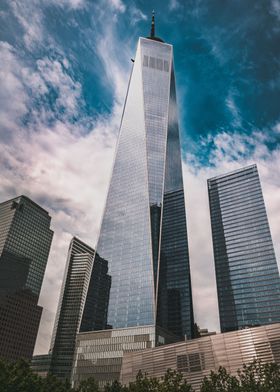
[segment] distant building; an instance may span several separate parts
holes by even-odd
[[[51,358],[51,354],[45,354],[43,355],[36,355],[32,357],[31,366],[32,371],[41,377],[47,377],[48,373],[49,373]]]
[[[37,335],[42,311],[41,307],[37,305],[52,240],[53,232],[50,228],[51,217],[44,209],[25,196],[20,196],[0,204],[0,357],[12,360],[20,358],[31,360]]]
[[[220,366],[224,367],[232,374],[236,374],[238,369],[241,369],[244,363],[249,363],[258,358],[262,363],[277,362],[280,366],[280,323],[253,328],[249,328],[239,331],[218,334],[178,343],[137,351],[126,351],[123,357],[120,381],[126,385],[135,380],[139,371],[151,377],[162,378],[168,368],[182,373],[187,382],[192,385],[194,391],[199,392],[202,381],[205,376],[209,375],[211,371],[218,371]]]
[[[280,280],[268,221],[256,164],[230,173],[212,178],[208,180],[208,187],[213,241],[221,330],[223,332],[280,322]]]
[[[197,338],[202,337],[215,335],[217,333],[213,331],[214,332],[209,332],[208,329],[204,328],[200,328],[196,323],[194,324],[195,338]]]
[[[70,243],[62,288],[61,291],[52,339],[51,348],[51,357],[50,372],[54,375],[61,379],[70,379],[75,345],[76,336],[79,329],[86,295],[93,262],[94,250],[76,237],[74,237]]]

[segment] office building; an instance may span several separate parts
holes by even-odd
[[[243,330],[213,335],[192,340],[143,350],[129,352],[125,352],[122,363],[121,375],[120,379],[122,383],[127,385],[131,382],[135,380],[139,371],[151,377],[159,378],[163,377],[168,368],[182,373],[184,377],[196,392],[200,392],[200,387],[204,377],[209,375],[211,371],[217,372],[220,366],[224,367],[231,374],[236,375],[238,369],[242,369],[244,363],[248,364],[252,362],[256,359],[260,360],[263,364],[273,362],[280,364],[280,323],[270,325],[251,328],[249,328]]]
[[[50,352],[51,356],[50,372],[57,377],[61,379],[70,379],[76,338],[81,320],[87,290],[93,262],[94,250],[77,238],[75,236],[70,242],[62,287],[58,307],[52,339]]]
[[[24,195],[0,204],[0,332],[0,357],[15,360],[19,358],[31,359],[38,331],[42,310],[38,303],[39,296],[53,235],[50,225],[51,218],[45,210]]]
[[[108,366],[116,361],[121,361],[123,350],[134,349],[136,342],[143,345],[156,345],[193,337],[193,314],[184,194],[182,173],[172,45],[164,43],[161,39],[156,37],[153,17],[150,37],[139,39],[123,113],[114,165],[96,251],[99,256],[108,263],[108,274],[111,278],[107,312],[100,328],[91,312],[88,302],[91,294],[89,289],[85,306],[85,310],[80,330],[84,337],[79,334],[77,342],[84,340],[83,346],[88,345],[88,351],[84,349],[83,354],[77,354],[73,376],[76,383],[87,377],[90,371],[99,382],[109,382],[116,378],[118,374],[99,374],[100,364]],[[98,352],[90,346],[95,346],[94,331],[103,330],[107,340],[109,335],[119,336],[118,350],[112,340],[111,348],[108,340],[100,343]],[[103,343],[107,348],[106,358],[101,347]],[[93,270],[91,280],[95,279]],[[96,337],[100,336],[100,332],[96,332]]]
[[[256,164],[230,173],[212,178],[208,180],[208,187],[213,241],[221,330],[223,332],[280,322],[280,280],[270,231],[258,173]]]
[[[39,376],[43,378],[47,377],[49,373],[51,360],[51,354],[44,354],[42,355],[34,355],[32,358],[30,368],[31,366],[32,371],[38,375]]]

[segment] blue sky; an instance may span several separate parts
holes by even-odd
[[[94,247],[96,240],[107,189],[121,114],[131,66],[130,59],[134,57],[138,37],[149,35],[151,11],[156,10],[156,33],[167,42],[174,44],[175,69],[187,206],[189,236],[196,319],[203,328],[218,329],[217,304],[206,185],[206,178],[252,163],[258,163],[276,252],[280,256],[279,236],[280,170],[280,49],[279,45],[280,23],[280,0],[180,1],[68,0],[2,0],[0,6],[0,193],[1,201],[23,193],[29,196],[49,210],[52,216],[55,235],[40,300],[45,309],[35,352],[47,351],[70,239],[75,234]]]

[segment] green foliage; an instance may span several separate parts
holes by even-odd
[[[128,388],[124,386],[121,385],[119,381],[115,381],[110,385],[106,385],[104,389],[104,392],[129,392]]]
[[[260,361],[256,360],[248,365],[243,365],[243,369],[238,371],[238,376],[240,381],[241,387],[242,392],[280,392],[280,368],[278,364],[274,363],[262,364]]]
[[[100,390],[98,386],[98,384],[93,377],[88,378],[88,379],[81,382],[79,388],[78,387],[78,392],[100,392]]]
[[[187,384],[187,382],[183,379],[183,375],[174,370],[168,369],[164,376],[160,379],[154,378],[149,378],[140,371],[137,376],[135,382],[130,383],[127,392],[191,392],[192,390],[191,386]]]
[[[148,378],[146,374],[144,375],[140,370],[138,374],[137,373],[136,381],[129,384],[128,391],[131,392],[157,392],[159,387],[159,380],[154,378]]]
[[[201,388],[201,392],[280,392],[280,366],[275,363],[262,364],[260,361],[255,360],[238,371],[236,375],[231,375],[226,369],[221,366],[217,372],[211,372],[209,376],[204,378]],[[42,378],[33,373],[28,363],[22,360],[12,363],[0,359],[0,392],[102,392],[94,378],[90,378],[81,382],[78,389],[73,389],[68,381],[62,382],[52,375]],[[110,385],[105,386],[104,392],[192,392],[193,390],[189,384],[184,379],[182,374],[170,369],[168,369],[164,376],[160,379],[156,378],[150,378],[145,374],[140,371],[137,376],[135,381],[130,383],[129,386],[122,386],[117,380]]]
[[[70,382],[63,382],[59,381],[55,376],[50,375],[45,378],[41,378],[31,370],[29,363],[23,360],[19,360],[15,362],[11,362],[0,360],[0,391],[3,392],[74,392],[69,383]]]
[[[1,391],[6,392],[41,392],[43,383],[41,378],[34,374],[31,370],[28,363],[24,360],[20,360],[15,363],[6,362],[2,360],[0,362],[0,373]]]
[[[183,379],[183,375],[174,370],[168,369],[163,378],[162,377],[162,381],[160,384],[159,391],[162,392],[191,392],[192,390],[191,386]]]
[[[230,375],[225,368],[220,367],[217,373],[213,372],[207,377],[205,377],[201,388],[201,392],[280,392],[280,366],[275,363],[262,364],[260,361],[256,360],[247,365],[243,365],[242,369],[238,371],[236,376]]]
[[[238,380],[235,376],[230,375],[225,368],[221,367],[220,367],[217,373],[216,373],[212,371],[211,372],[209,376],[204,378],[201,389],[201,392],[241,392]]]

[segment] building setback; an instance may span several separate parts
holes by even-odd
[[[209,375],[211,371],[218,371],[220,366],[224,367],[232,374],[236,374],[238,369],[242,369],[244,363],[248,364],[255,359],[259,360],[263,363],[275,362],[280,364],[280,323],[275,324],[225,333],[204,337],[189,341],[172,344],[149,349],[131,352],[125,352],[122,363],[121,378],[121,382],[126,385],[135,380],[137,375],[140,370],[150,377],[155,377],[159,378],[163,377],[167,369],[172,369],[182,373],[187,382],[192,385],[194,391],[200,392],[200,387],[204,377]]]
[[[208,186],[211,220],[218,297],[221,328],[222,332],[231,331],[253,326],[257,326],[280,322],[280,280],[260,182],[256,164],[208,180]]]
[[[42,311],[41,307],[37,305],[53,235],[50,225],[51,218],[45,210],[24,195],[0,204],[0,332],[0,357],[12,360],[20,358],[31,360],[38,331]]]
[[[74,237],[70,242],[64,276],[53,333],[50,352],[51,356],[50,371],[52,374],[61,379],[70,379],[74,352],[75,348],[75,341],[79,328],[90,276],[94,257],[94,250],[76,237]]]
[[[102,323],[98,322],[91,310],[91,290],[88,291],[80,332],[85,334],[89,339],[78,336],[77,341],[85,339],[83,352],[76,356],[73,376],[76,383],[94,373],[100,383],[113,381],[117,377],[116,373],[103,375],[100,365],[95,367],[94,363],[101,363],[105,366],[110,366],[116,361],[114,344],[110,347],[109,341],[104,342],[107,351],[105,359],[100,345],[97,352],[92,352],[92,345],[95,346],[94,331],[103,330],[107,340],[109,328],[114,336],[120,330],[120,344],[118,352],[122,353],[126,346],[125,329],[127,333],[127,342],[130,342],[132,331],[139,343],[157,345],[193,337],[193,313],[185,207],[176,98],[172,45],[167,44],[155,36],[153,16],[151,37],[139,39],[124,107],[114,165],[99,237],[96,250],[99,257],[108,263],[108,274],[111,280],[106,312]],[[96,280],[93,268],[91,281]],[[105,303],[104,299],[97,298],[97,301]],[[143,339],[143,329],[148,330]],[[121,353],[117,360],[121,360]]]

